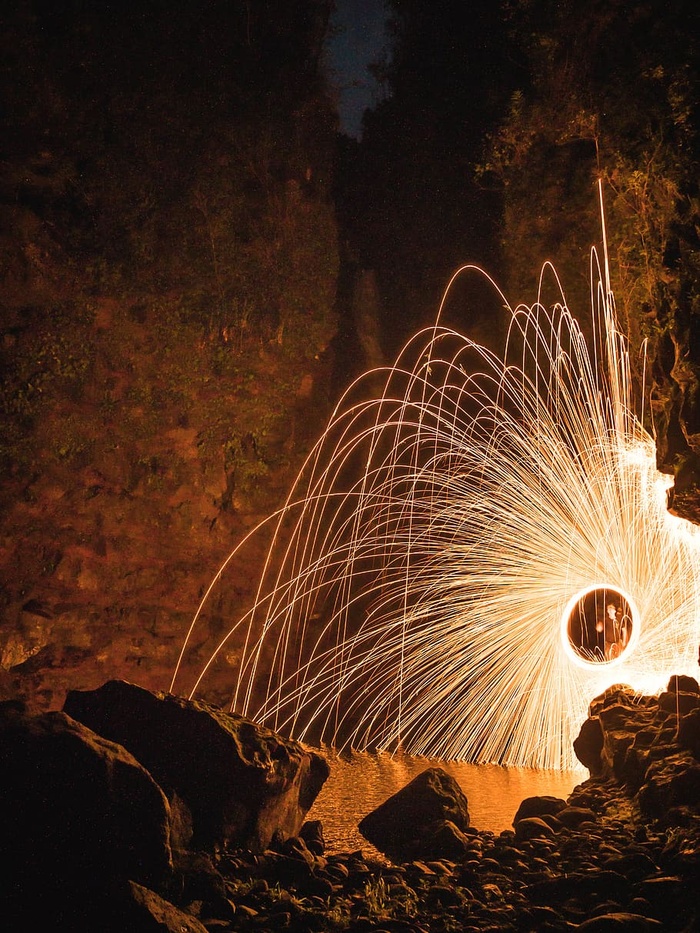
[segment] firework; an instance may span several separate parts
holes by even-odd
[[[284,507],[270,519],[275,533],[253,605],[215,648],[194,689],[196,694],[213,661],[233,641],[242,646],[232,688],[232,708],[298,739],[340,747],[395,749],[428,757],[546,768],[573,767],[573,743],[593,696],[620,681],[645,692],[660,690],[672,673],[695,673],[698,641],[699,577],[698,528],[669,514],[666,501],[670,480],[656,470],[654,441],[642,424],[641,405],[633,403],[628,346],[617,325],[605,254],[602,265],[592,251],[589,342],[562,299],[553,305],[509,306],[494,283],[511,321],[502,358],[440,323],[412,337],[394,366],[382,373],[384,391],[370,401],[356,401],[375,370],[349,388],[303,468]],[[221,568],[193,619],[190,635],[214,586],[219,585],[238,548]],[[484,273],[465,266],[456,275]]]

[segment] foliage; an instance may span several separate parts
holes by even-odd
[[[510,113],[490,139],[481,174],[498,181],[504,196],[504,244],[510,281],[526,282],[545,258],[553,261],[565,286],[571,307],[579,313],[589,305],[586,256],[591,244],[601,242],[595,181],[603,179],[613,285],[621,318],[630,336],[640,387],[642,379],[639,351],[646,340],[655,422],[648,425],[658,432],[661,459],[670,463],[678,452],[693,447],[699,430],[697,346],[700,327],[698,295],[700,267],[698,161],[698,86],[700,59],[698,11],[689,5],[671,8],[656,0],[633,8],[623,0],[590,3],[516,0],[509,6],[514,39],[527,53],[529,77],[512,97]],[[676,420],[683,429],[673,435]]]
[[[87,303],[65,302],[52,305],[47,309],[29,307],[21,324],[6,332],[0,351],[0,365],[5,375],[0,390],[0,414],[3,442],[0,451],[4,467],[20,467],[31,454],[27,442],[27,434],[46,410],[52,396],[59,394],[74,400],[79,398],[93,368],[94,354],[89,335],[93,320],[92,310]]]
[[[8,273],[1,297],[4,305],[2,360],[7,377],[1,395],[5,465],[78,462],[93,456],[103,467],[108,449],[128,453],[129,484],[162,482],[161,435],[175,423],[199,425],[205,469],[234,475],[238,501],[245,501],[270,471],[291,462],[289,425],[296,419],[297,388],[325,352],[336,330],[337,232],[330,191],[334,141],[333,111],[320,74],[320,53],[331,0],[306,0],[292,8],[282,0],[266,0],[262,5],[214,0],[202,7],[176,0],[175,6],[152,0],[135,8],[70,0],[58,11],[32,0],[24,0],[4,14],[2,46],[6,76],[0,93],[9,131],[4,139],[0,178],[0,206],[9,226],[0,248]]]

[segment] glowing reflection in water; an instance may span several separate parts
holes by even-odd
[[[419,773],[431,766],[440,766],[458,782],[468,799],[471,825],[480,830],[488,830],[498,833],[512,828],[512,821],[522,800],[529,796],[544,795],[567,798],[575,786],[588,776],[587,770],[540,770],[431,760],[399,754],[393,756],[386,753],[354,753],[348,756],[336,756],[323,749],[331,764],[331,775],[308,815],[308,819],[320,819],[323,824],[325,841],[329,852],[343,852],[361,850],[367,855],[376,855],[374,848],[362,837],[357,828],[359,821],[390,796],[402,788]]]

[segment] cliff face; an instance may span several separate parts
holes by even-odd
[[[258,13],[216,0],[197,12],[187,3],[139,5],[139,11],[68,3],[58,18],[47,7],[8,15],[1,42],[12,77],[0,89],[9,130],[3,145],[0,178],[2,284],[0,288],[1,442],[0,665],[5,673],[20,665],[40,704],[59,709],[66,688],[95,686],[109,673],[167,690],[184,634],[205,589],[238,539],[279,505],[326,415],[330,345],[336,329],[337,231],[330,189],[335,137],[333,108],[322,80],[320,54],[331,5],[323,0],[294,5],[271,1]],[[207,630],[215,635],[242,610],[262,557],[264,541],[250,549],[214,604]]]
[[[20,667],[43,706],[60,706],[67,686],[83,688],[115,676],[166,689],[198,600],[236,543],[281,503],[340,391],[331,378],[340,250],[357,254],[357,300],[342,375],[357,373],[355,356],[379,363],[388,333],[392,346],[433,315],[448,271],[493,238],[498,201],[507,293],[514,302],[534,299],[542,258],[554,260],[576,316],[584,319],[590,304],[589,251],[601,232],[595,180],[604,176],[613,285],[637,383],[641,385],[640,349],[648,351],[645,418],[657,441],[660,466],[676,475],[672,511],[700,522],[700,425],[697,75],[696,10],[665,17],[659,0],[629,16],[625,4],[614,4],[604,30],[596,6],[563,6],[552,19],[546,0],[526,4],[488,40],[500,49],[517,48],[523,62],[487,106],[475,83],[495,76],[467,54],[474,24],[409,9],[397,39],[405,46],[388,75],[393,93],[371,117],[362,146],[349,145],[344,170],[353,175],[339,237],[336,119],[320,61],[331,0],[269,0],[256,6],[213,0],[204,7],[181,1],[115,6],[70,1],[56,14],[46,4],[23,3],[2,22],[0,104],[8,126],[0,154],[0,367],[0,469],[0,670]],[[245,608],[266,551],[263,534],[230,569],[199,632],[217,639]],[[213,700],[225,700],[237,658],[233,642],[216,662]],[[488,312],[478,326],[495,341],[501,324]],[[503,117],[483,156],[477,143]],[[454,68],[443,72],[446,41]]]
[[[164,300],[141,304],[137,318],[126,300],[98,298],[75,340],[74,351],[90,355],[89,375],[43,398],[31,433],[23,439],[27,458],[13,470],[5,486],[0,570],[3,586],[1,667],[49,668],[56,682],[44,699],[54,707],[68,684],[96,684],[109,672],[120,672],[148,686],[167,689],[180,643],[201,596],[235,543],[280,503],[326,406],[322,391],[327,369],[321,361],[292,359],[275,341],[241,351],[227,343],[208,341],[193,327],[163,327]],[[245,552],[245,566],[235,566],[216,600],[210,635],[240,612],[262,559],[264,538]]]
[[[104,672],[123,672],[149,686],[167,688],[181,640],[201,596],[236,541],[280,503],[307,448],[325,418],[328,365],[323,356],[333,332],[333,262],[322,285],[310,301],[305,353],[286,335],[249,334],[242,326],[214,332],[187,318],[182,293],[98,296],[81,293],[75,280],[38,291],[36,268],[25,270],[24,301],[11,308],[5,322],[4,355],[11,378],[6,385],[5,473],[0,571],[3,592],[0,655],[5,670],[24,663],[52,671],[58,693],[76,677],[84,686],[104,679]],[[216,602],[215,629],[240,612],[262,558],[262,542],[246,552],[247,566],[237,568]],[[47,253],[43,272],[61,275],[60,259]],[[327,220],[327,255],[333,255],[333,225]],[[52,706],[61,699],[47,686],[46,702]],[[312,202],[303,209],[328,214]]]

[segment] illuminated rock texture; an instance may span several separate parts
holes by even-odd
[[[128,749],[149,771],[169,796],[184,801],[192,816],[193,845],[208,848],[217,845],[241,846],[262,852],[273,840],[298,834],[305,816],[329,774],[328,763],[319,755],[240,716],[171,695],[156,694],[123,681],[111,681],[94,691],[70,691],[65,702],[65,712],[95,731]]]
[[[457,857],[465,854],[467,839],[463,831],[468,829],[470,820],[467,799],[459,785],[449,774],[439,767],[431,767],[422,772],[407,785],[366,816],[358,826],[363,836],[377,848],[394,860],[407,861],[418,858]]]
[[[56,34],[54,12],[9,10],[0,42],[13,79],[0,89],[8,146],[0,166],[0,343],[2,444],[0,448],[0,668],[23,681],[22,695],[40,711],[61,708],[68,689],[89,689],[118,676],[152,689],[168,689],[183,634],[222,555],[258,521],[276,508],[316,432],[322,429],[329,375],[328,348],[337,328],[338,231],[330,190],[336,143],[333,106],[321,75],[320,49],[330,12],[331,0],[247,6],[216,1],[210,5],[139,3],[137,16],[128,4],[64,7]],[[263,556],[253,548],[249,565],[211,621],[214,630],[250,598],[251,571]],[[35,137],[33,112],[41,113],[42,130]],[[76,84],[66,77],[82,61]],[[167,74],[177,60],[182,80]],[[207,699],[225,704],[215,687]],[[81,176],[80,194],[68,179]]]
[[[645,816],[671,822],[675,819],[686,820],[700,803],[700,763],[697,758],[698,714],[700,707],[700,690],[695,679],[687,676],[671,678],[667,689],[657,697],[636,695],[628,686],[616,685],[591,702],[589,719],[584,723],[574,747],[579,758],[597,777],[615,781],[626,789]]]

